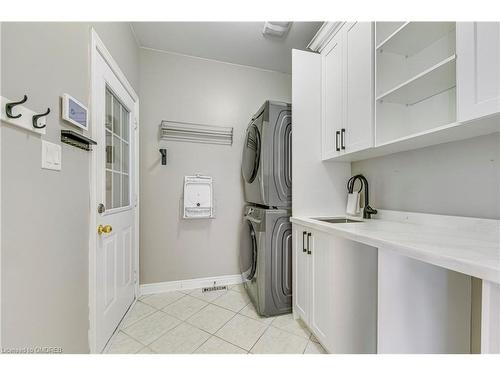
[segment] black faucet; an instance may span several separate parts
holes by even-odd
[[[360,174],[353,176],[349,179],[348,184],[347,183],[349,193],[353,192],[354,183],[359,179],[360,180],[362,184],[362,188],[364,187],[365,194],[364,195],[364,199],[363,218],[366,219],[370,219],[372,214],[377,214],[377,210],[370,207],[369,204],[369,187],[367,179],[363,176],[363,175]]]

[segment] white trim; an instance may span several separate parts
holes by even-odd
[[[324,22],[320,28],[310,42],[307,47],[309,49],[316,52],[321,52],[328,42],[337,32],[345,22],[336,21],[334,22]]]
[[[234,66],[242,68],[246,68],[256,70],[262,71],[266,72],[279,73],[292,76],[290,72],[286,72],[257,67],[253,66],[235,63],[208,58],[169,51],[165,50],[148,47],[141,46],[138,48],[145,50],[161,53],[190,58],[202,60],[210,62],[225,64]]]
[[[2,326],[3,328],[3,322],[2,320],[3,316],[2,311],[3,307],[2,288],[2,223],[1,219],[2,205],[2,164],[1,151],[0,153],[0,348],[3,347],[2,343],[3,331]],[[2,27],[3,23],[0,21],[0,52],[1,50],[1,41]],[[2,126],[0,126],[0,149],[2,146]],[[0,60],[0,73],[1,71],[1,58]],[[1,84],[1,74],[0,77],[0,87],[2,87]]]
[[[500,354],[500,285],[484,280],[482,281],[482,305],[481,312],[482,310],[481,325],[481,354]]]
[[[139,49],[141,46],[141,44],[138,38],[134,28],[131,22],[129,25],[133,36],[137,46]]]
[[[175,281],[146,284],[140,284],[140,291],[141,295],[145,295],[159,293],[174,291],[187,290],[213,286],[242,284],[242,276],[238,274],[236,275],[231,275],[212,277],[191,279]]]
[[[96,84],[94,74],[96,70],[97,58],[97,53],[101,56],[127,92],[133,98],[135,111],[134,128],[137,136],[135,144],[135,165],[137,176],[135,179],[136,197],[132,197],[136,203],[135,222],[135,257],[136,261],[135,266],[135,275],[136,281],[135,290],[137,299],[139,288],[139,226],[138,222],[139,214],[139,178],[138,174],[139,158],[138,120],[139,106],[139,100],[138,96],[126,77],[117,64],[94,29],[90,29],[90,96],[89,100],[90,114],[89,118],[91,119],[90,128],[91,134],[95,135],[95,111],[92,104],[92,97],[95,85]],[[91,152],[91,156],[89,176],[90,183],[89,254],[89,325],[88,337],[89,347],[91,353],[96,353],[96,304],[96,255],[97,243],[94,230],[96,227],[96,199],[97,193],[96,188],[97,156],[95,152]]]

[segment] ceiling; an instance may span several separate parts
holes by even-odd
[[[141,47],[156,49],[227,62],[287,73],[292,73],[291,49],[305,49],[321,25],[321,22],[293,22],[289,31],[285,38],[279,38],[261,35],[264,22],[133,22],[132,26]]]

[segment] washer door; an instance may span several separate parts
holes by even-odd
[[[253,122],[247,129],[246,135],[246,139],[244,145],[242,165],[242,172],[245,182],[252,183],[256,178],[260,162],[261,144],[261,137],[260,132],[255,122]]]
[[[240,271],[242,275],[244,282],[251,281],[254,277],[256,272],[257,266],[257,239],[255,230],[253,224],[246,218],[247,228],[244,232],[244,237],[242,245],[240,251]]]

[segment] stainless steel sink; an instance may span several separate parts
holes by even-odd
[[[363,222],[360,220],[355,220],[347,218],[312,218],[315,220],[331,223],[358,223]]]

